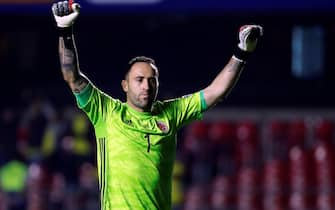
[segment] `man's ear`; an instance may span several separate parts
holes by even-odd
[[[124,92],[128,92],[128,84],[126,80],[122,80],[121,83],[122,88]]]

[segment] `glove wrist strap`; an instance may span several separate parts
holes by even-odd
[[[247,61],[251,53],[240,49],[239,47],[236,47],[234,53],[233,53],[236,58],[245,62]]]
[[[67,27],[63,27],[65,28],[61,27],[58,27],[59,35],[60,36],[64,38],[71,37],[72,37],[73,33],[73,27],[71,26]]]
[[[65,28],[59,27],[58,26],[59,36],[64,40],[64,44],[67,49],[72,49],[74,48],[73,33],[73,26],[68,26],[70,27],[63,27]]]

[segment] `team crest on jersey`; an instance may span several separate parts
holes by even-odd
[[[160,130],[164,133],[166,133],[170,130],[169,129],[166,123],[165,123],[161,121],[157,121],[157,125]]]

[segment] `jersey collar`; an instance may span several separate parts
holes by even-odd
[[[127,110],[130,110],[128,111],[138,116],[152,116],[152,112],[141,112],[136,110],[130,106],[129,105],[128,103],[125,103],[127,108]]]

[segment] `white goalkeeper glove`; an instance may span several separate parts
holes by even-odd
[[[70,27],[72,26],[79,15],[80,11],[80,6],[78,3],[74,3],[70,5],[68,1],[61,1],[57,3],[54,3],[52,6],[52,11],[56,22],[58,27],[61,28],[65,28]]]
[[[248,52],[253,52],[256,48],[257,42],[260,36],[261,37],[263,34],[263,29],[261,26],[257,25],[245,25],[241,27],[239,33],[239,42],[238,47],[242,50]]]
[[[245,25],[240,28],[239,35],[239,42],[237,47],[236,48],[234,53],[234,57],[238,60],[242,62],[246,62],[248,59],[250,55],[256,48],[258,40],[263,34],[263,29],[261,26],[257,25]]]

